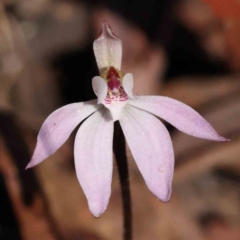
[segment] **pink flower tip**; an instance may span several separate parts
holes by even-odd
[[[171,193],[168,198],[164,199],[162,199],[158,198],[158,200],[164,203],[166,203],[170,202],[171,198]]]
[[[150,190],[157,199],[161,201],[166,203],[170,201],[171,196],[172,192],[172,184],[171,182],[167,182],[163,184],[159,186],[160,185],[154,184],[150,189]]]
[[[27,170],[27,169],[35,167],[37,165],[34,161],[34,155],[26,167],[25,170]]]
[[[216,141],[222,142],[226,141],[224,142],[230,142],[231,140],[221,136],[218,137],[220,138]]]
[[[107,205],[103,206],[105,205],[100,204],[100,202],[96,202],[94,203],[89,203],[89,207],[90,211],[93,215],[94,217],[98,218],[105,212]]]
[[[104,20],[102,24],[102,27],[99,37],[103,35],[103,36],[107,37],[111,37],[117,39],[119,39],[115,34],[112,29],[109,23],[105,20]]]
[[[33,167],[31,163],[30,165],[31,161],[26,167],[25,170],[26,170]]]

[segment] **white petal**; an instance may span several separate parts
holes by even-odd
[[[38,164],[44,160],[60,148],[63,143],[68,139],[71,133],[78,124],[87,117],[98,109],[101,106],[96,104],[96,100],[91,101],[78,103],[70,104],[58,109],[51,114],[45,121],[42,126],[39,132],[37,139],[37,144],[33,156],[31,160],[27,166],[27,168],[33,167]]]
[[[94,91],[98,98],[98,104],[102,103],[107,95],[108,88],[107,83],[102,77],[98,76],[97,76],[92,79],[92,86]]]
[[[102,26],[102,31],[100,35],[94,42],[93,47],[97,64],[100,72],[111,66],[115,67],[115,68],[120,70],[121,68],[122,54],[122,44],[120,39],[114,35],[114,34],[111,29],[109,24],[105,21]]]
[[[137,165],[150,191],[162,201],[168,201],[171,194],[172,182],[174,167],[174,156],[172,144],[169,133],[164,125],[154,116],[148,113],[133,107],[127,105],[123,111],[120,123],[127,141]]]
[[[76,136],[74,149],[75,165],[78,179],[86,196],[90,210],[94,216],[99,217],[105,210],[108,204],[111,192],[112,170],[112,152],[113,130],[113,122],[109,116],[109,111],[105,109],[102,109],[95,113],[86,120],[79,129]]]
[[[185,133],[197,137],[217,141],[228,141],[224,137],[220,136],[206,120],[193,109],[187,105],[179,101],[167,97],[155,96],[139,96],[134,99],[129,101],[129,104],[138,108],[149,112],[165,120],[181,131]]]
[[[129,100],[124,100],[126,101],[112,101],[110,104],[104,103],[104,106],[109,109],[110,112],[113,120],[114,122],[120,119],[122,114],[122,111],[126,105],[128,101]]]
[[[129,98],[133,99],[134,98],[133,95],[133,91],[132,93],[133,87],[133,75],[130,73],[126,73],[128,74],[125,74],[122,80],[122,85],[124,90],[127,94],[129,97]]]

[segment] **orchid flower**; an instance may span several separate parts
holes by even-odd
[[[59,149],[79,123],[85,120],[77,132],[74,147],[74,154],[76,171],[79,182],[86,196],[89,208],[93,215],[98,217],[106,210],[110,197],[113,166],[112,155],[113,133],[114,121],[119,121],[127,142],[138,167],[150,191],[161,201],[166,202],[170,199],[174,167],[174,154],[170,136],[165,126],[157,117],[165,120],[184,133],[197,137],[215,141],[227,141],[218,134],[209,123],[194,110],[185,104],[171,98],[160,96],[133,96],[133,75],[129,73],[125,74],[121,71],[122,45],[120,40],[113,32],[108,23],[103,22],[101,35],[94,42],[93,47],[100,74],[92,79],[93,90],[97,96],[97,100],[70,104],[62,107],[53,112],[44,122],[38,135],[36,148],[27,168],[34,167]]]

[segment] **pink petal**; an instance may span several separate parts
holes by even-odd
[[[102,103],[107,95],[108,87],[107,83],[102,77],[98,76],[97,76],[92,79],[92,86],[95,93],[98,97],[98,104]]]
[[[89,208],[94,216],[99,217],[105,210],[108,204],[111,192],[112,170],[113,166],[112,155],[113,127],[113,123],[107,109],[102,109],[95,113],[86,120],[79,129],[76,136],[74,149],[75,163],[77,176],[88,201]]]
[[[78,124],[87,117],[98,109],[101,106],[96,104],[96,100],[91,101],[78,103],[70,104],[60,108],[55,111],[46,119],[41,128],[37,138],[37,144],[33,156],[31,160],[27,166],[27,168],[33,167],[38,164],[44,160],[60,148],[63,143],[68,139],[71,133]]]
[[[134,98],[133,95],[133,91],[132,93],[133,87],[133,75],[130,73],[126,73],[128,74],[125,74],[122,80],[122,85],[124,90],[127,94],[129,97],[129,98],[133,99]]]
[[[122,45],[121,40],[117,37],[116,37],[111,28],[109,24],[105,21],[104,21],[102,25],[102,31],[100,35],[94,42],[93,47],[97,64],[100,72],[111,66],[112,66],[119,70],[121,69],[122,53]]]
[[[224,137],[220,136],[206,120],[194,110],[192,108],[185,104],[176,100],[167,97],[155,96],[140,96],[135,98],[135,100],[129,101],[129,104],[140,109],[147,111],[165,120],[181,131],[192,136],[216,141],[228,141]]]
[[[164,125],[157,118],[150,114],[141,110],[135,108],[128,105],[123,112],[120,122],[122,128],[127,142],[139,169],[147,185],[151,192],[164,202],[170,200],[172,182],[174,167],[174,156],[172,144],[169,133]]]

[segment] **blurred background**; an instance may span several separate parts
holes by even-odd
[[[154,94],[167,96],[180,100],[196,109],[208,120],[221,135],[231,139],[230,143],[216,143],[188,136],[167,125],[173,141],[176,163],[172,197],[169,203],[161,203],[148,190],[128,150],[128,154],[133,211],[133,228],[134,240],[240,240],[240,49],[240,0],[149,0],[145,1],[131,0],[74,0],[0,0],[0,240],[118,240],[122,239],[122,208],[118,174],[114,163],[112,191],[109,207],[100,219],[95,219],[89,212],[86,200],[76,178],[73,160],[73,143],[75,134],[52,156],[34,169],[24,170],[30,158],[36,143],[36,136],[43,121],[52,111],[64,104],[95,99],[91,86],[91,79],[98,74],[92,48],[93,41],[99,34],[102,21],[107,20],[123,44],[123,72],[131,72],[134,76],[134,93],[140,95]]]

